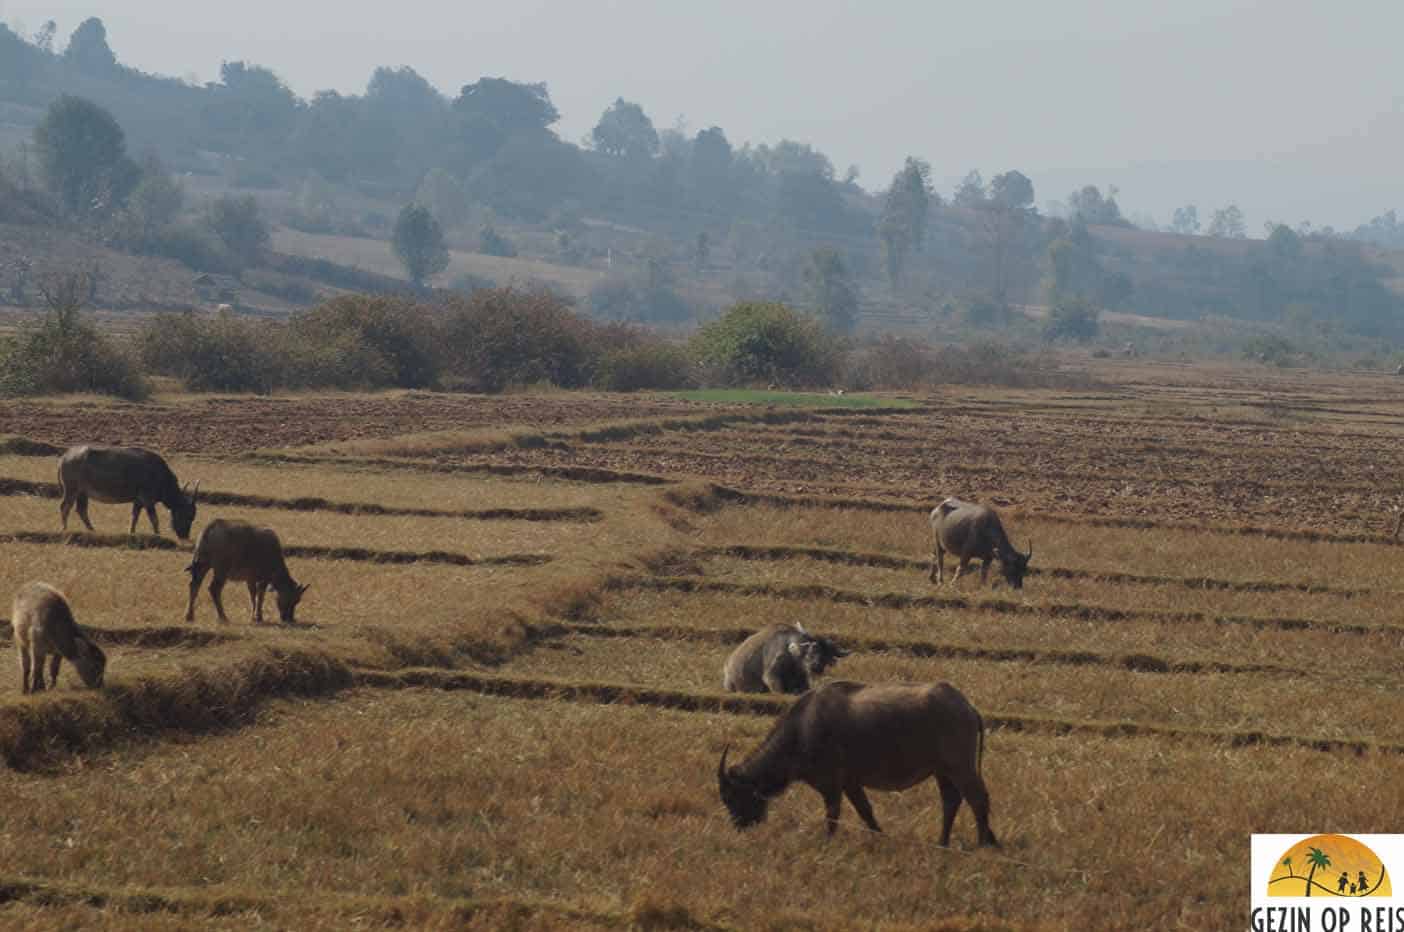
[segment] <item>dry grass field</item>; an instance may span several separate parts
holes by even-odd
[[[1110,361],[1095,371],[1097,391],[947,390],[908,410],[777,409],[604,395],[161,398],[145,406],[84,401],[0,403],[0,611],[21,582],[40,577],[62,588],[110,658],[105,688],[85,691],[67,666],[57,691],[21,697],[16,663],[0,662],[1,925],[14,928],[949,929],[1242,928],[1250,832],[1387,832],[1404,825],[1404,616],[1394,509],[1404,498],[1404,385],[1390,378]],[[937,848],[940,800],[934,785],[872,797],[884,834],[872,835],[846,807],[838,836],[825,838],[820,798],[798,785],[775,803],[765,825],[737,833],[718,799],[714,769],[723,748],[750,750],[788,699],[722,693],[721,664],[734,645],[764,623],[798,621],[852,650],[832,675],[869,682],[950,680],[972,700],[990,728],[983,765],[1002,850],[975,849],[973,819],[962,811],[949,849]],[[59,532],[54,448],[82,439],[159,445],[182,478],[203,480],[198,526],[219,515],[265,522],[281,532],[294,576],[312,585],[295,625],[251,626],[242,585],[225,591],[231,624],[218,624],[206,593],[186,625],[188,545],[127,532],[126,506],[93,504],[96,532]],[[1017,545],[1035,544],[1025,589],[928,582],[926,510],[951,493],[999,504]]]

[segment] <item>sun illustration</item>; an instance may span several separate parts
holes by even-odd
[[[1391,885],[1384,865],[1371,849],[1350,836],[1327,834],[1310,837],[1293,845],[1278,858],[1267,885],[1268,896],[1330,896],[1334,897],[1391,896]]]

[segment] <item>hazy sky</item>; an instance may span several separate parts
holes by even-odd
[[[1267,219],[1351,227],[1390,207],[1404,208],[1404,73],[1395,56],[1404,32],[1404,2],[1249,2],[1245,0],[977,3],[810,0],[719,0],[686,4],[664,0],[513,0],[506,2],[355,4],[252,0],[108,0],[104,2],[0,0],[0,19],[31,34],[49,17],[58,21],[60,45],[84,17],[101,16],[118,59],[141,70],[213,81],[223,60],[240,59],[270,67],[303,96],[325,88],[360,94],[376,65],[411,65],[450,96],[483,74],[547,83],[562,118],[557,130],[577,142],[617,95],[640,103],[661,129],[683,120],[691,131],[719,124],[733,142],[808,141],[829,155],[839,171],[856,162],[865,187],[883,188],[908,153],[930,160],[943,195],[972,167],[989,176],[1015,167],[1033,178],[1041,207],[1082,184],[1118,185],[1124,212],[1150,214],[1163,224],[1180,204],[1197,203],[1201,217],[1232,201],[1245,210],[1254,236]]]

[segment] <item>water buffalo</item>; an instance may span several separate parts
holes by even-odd
[[[723,685],[727,691],[742,692],[803,693],[811,687],[811,680],[848,653],[828,639],[811,635],[798,625],[773,624],[753,634],[734,650],[725,663]]]
[[[281,620],[285,623],[293,623],[295,609],[309,586],[297,584],[288,571],[279,539],[273,530],[234,520],[217,519],[204,528],[196,543],[192,559],[186,570],[191,576],[186,622],[193,621],[196,597],[206,574],[213,570],[209,591],[220,622],[228,622],[222,604],[222,591],[228,579],[246,581],[248,588],[254,624],[261,624],[264,595],[270,585],[274,588]]]
[[[954,498],[947,498],[932,510],[929,518],[933,536],[933,550],[929,579],[933,582],[944,583],[944,553],[949,550],[960,561],[952,580],[957,581],[972,559],[981,559],[981,584],[987,581],[990,562],[995,559],[999,560],[1003,576],[1012,588],[1021,589],[1032,554],[1031,541],[1027,553],[1020,553],[1011,545],[997,513],[988,506],[970,503]]]
[[[968,802],[975,815],[979,845],[999,845],[989,825],[989,797],[979,769],[984,740],[983,720],[973,706],[952,685],[869,685],[833,680],[805,694],[780,716],[759,748],[740,764],[728,768],[725,748],[718,769],[719,792],[737,829],[746,828],[765,820],[768,802],[797,781],[809,784],[824,798],[829,835],[837,828],[842,799],[845,794],[869,829],[881,832],[864,788],[899,792],[931,777],[937,781],[943,802],[942,846],[948,845],[952,826],[962,799]]]
[[[15,596],[12,611],[13,638],[20,659],[22,693],[39,692],[45,689],[45,664],[47,660],[49,687],[56,686],[62,658],[69,659],[87,686],[94,688],[102,686],[106,663],[105,653],[88,638],[77,624],[67,601],[61,592],[42,582],[32,582],[22,587]]]
[[[187,491],[180,486],[174,473],[160,455],[145,449],[90,445],[71,447],[59,460],[58,477],[64,494],[60,507],[62,527],[66,531],[69,512],[76,503],[79,516],[89,531],[94,530],[87,511],[89,498],[106,503],[132,503],[132,518],[129,533],[133,534],[141,511],[145,510],[154,533],[161,534],[155,506],[160,502],[170,510],[173,528],[180,540],[188,540],[195,517],[198,482]]]

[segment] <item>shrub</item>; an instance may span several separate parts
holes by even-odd
[[[498,257],[516,257],[518,251],[510,240],[496,231],[493,227],[487,226],[481,231],[479,251],[481,254]]]
[[[511,288],[482,289],[466,297],[452,297],[446,300],[443,343],[447,355],[446,370],[456,384],[474,391],[497,392],[511,386],[548,382],[562,388],[578,387],[589,383],[592,369],[591,327],[577,316],[561,297],[542,291],[518,291]]]
[[[1053,305],[1044,332],[1045,338],[1051,341],[1064,338],[1084,343],[1091,341],[1098,335],[1100,310],[1084,299],[1072,297],[1059,297]]]
[[[157,232],[148,247],[149,253],[174,259],[194,270],[204,272],[234,274],[241,269],[241,261],[228,250],[219,238],[207,230],[187,226],[173,225]]]
[[[284,381],[278,353],[286,347],[276,334],[272,323],[257,324],[225,310],[214,317],[197,317],[194,313],[160,314],[150,319],[138,334],[142,361],[154,372],[179,378],[192,391],[268,392]]]
[[[137,364],[127,353],[101,334],[91,322],[81,319],[77,306],[50,308],[42,320],[0,343],[0,394],[17,395],[91,392],[138,400],[149,395],[149,388]]]
[[[935,360],[931,347],[924,343],[910,338],[886,335],[850,353],[846,361],[845,384],[854,389],[904,389],[917,387],[930,381],[935,364]]]
[[[793,386],[821,386],[833,383],[841,360],[838,343],[828,335],[820,322],[779,303],[743,302],[734,306],[720,318],[702,327],[693,337],[692,346],[697,359],[728,384],[766,383]]]
[[[694,384],[690,354],[685,347],[667,343],[650,341],[636,345],[603,351],[594,376],[594,386],[604,390],[625,392],[647,389],[666,390],[688,388]]]
[[[338,344],[342,353],[365,356],[368,349],[381,360],[368,375],[367,385],[394,385],[407,388],[431,387],[438,382],[440,367],[439,338],[427,307],[404,298],[345,294],[294,316],[290,327],[294,341],[314,344]],[[341,340],[347,334],[356,335],[355,341]]]

